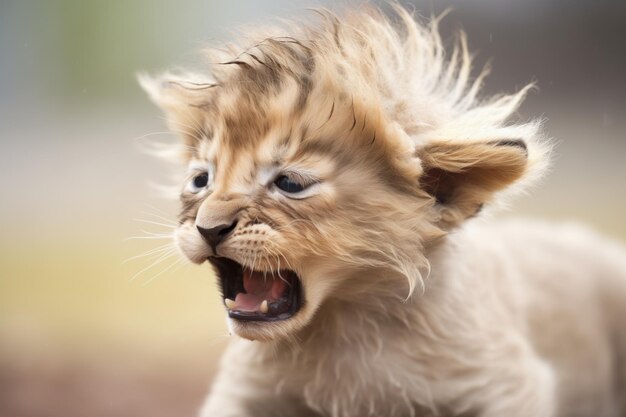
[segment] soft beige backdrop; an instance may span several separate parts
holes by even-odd
[[[4,417],[30,416],[191,416],[199,406],[214,371],[218,356],[228,339],[223,314],[208,267],[188,266],[173,256],[148,269],[154,257],[127,260],[167,241],[126,238],[167,232],[176,212],[176,202],[161,199],[150,185],[170,182],[171,167],[139,152],[139,144],[149,140],[174,140],[164,132],[164,120],[138,89],[133,74],[139,70],[157,71],[172,65],[198,63],[193,52],[208,42],[228,38],[236,25],[265,22],[272,16],[306,15],[305,8],[322,4],[314,1],[263,0],[203,1],[18,1],[0,2],[0,415]],[[559,221],[580,220],[618,239],[626,239],[626,80],[626,58],[622,42],[626,34],[626,3],[615,1],[468,0],[461,2],[420,2],[416,7],[427,15],[454,4],[456,11],[443,22],[446,34],[463,25],[480,64],[493,57],[494,74],[487,82],[488,91],[513,90],[534,79],[540,87],[519,112],[521,117],[545,116],[547,130],[559,142],[552,175],[531,194],[520,199],[508,215],[530,215]]]

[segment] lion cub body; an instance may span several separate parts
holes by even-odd
[[[551,148],[538,121],[512,121],[530,86],[510,95],[479,97],[486,70],[474,78],[464,34],[449,54],[437,30],[438,18],[425,25],[398,7],[394,20],[375,10],[357,10],[341,18],[322,11],[320,25],[296,24],[260,31],[250,42],[213,51],[208,73],[140,79],[152,98],[166,111],[169,125],[183,136],[178,152],[188,167],[175,239],[183,254],[194,263],[210,262],[216,267],[230,329],[237,337],[228,349],[202,416],[301,416],[364,417],[368,416],[605,417],[624,415],[624,337],[626,262],[624,251],[582,230],[529,223],[482,223],[482,209],[543,175]]]
[[[221,363],[221,370],[201,417],[241,415],[262,416],[364,416],[368,415],[419,416],[436,415],[606,417],[623,415],[624,386],[615,384],[625,376],[626,329],[622,322],[626,315],[626,250],[576,226],[559,226],[527,221],[495,222],[489,225],[478,221],[449,238],[431,254],[432,272],[424,293],[403,304],[380,308],[375,291],[355,304],[336,303],[325,308],[295,347],[290,344],[266,344],[234,339]]]

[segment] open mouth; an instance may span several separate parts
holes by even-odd
[[[301,308],[302,302],[301,285],[300,280],[295,272],[288,270],[280,270],[275,272],[253,271],[228,258],[208,258],[217,270],[225,305],[228,311],[229,317],[240,320],[253,321],[275,321],[289,319]]]

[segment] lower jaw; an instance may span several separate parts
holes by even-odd
[[[284,321],[290,319],[297,311],[293,313],[289,312],[280,314],[276,316],[261,316],[255,312],[233,311],[227,310],[228,316],[232,319],[249,322],[269,322]]]

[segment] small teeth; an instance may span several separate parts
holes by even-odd
[[[236,304],[237,303],[233,300],[225,297],[224,302],[227,309],[232,310],[235,308]],[[266,314],[269,310],[268,301],[264,300],[261,304],[259,308],[260,312]]]

